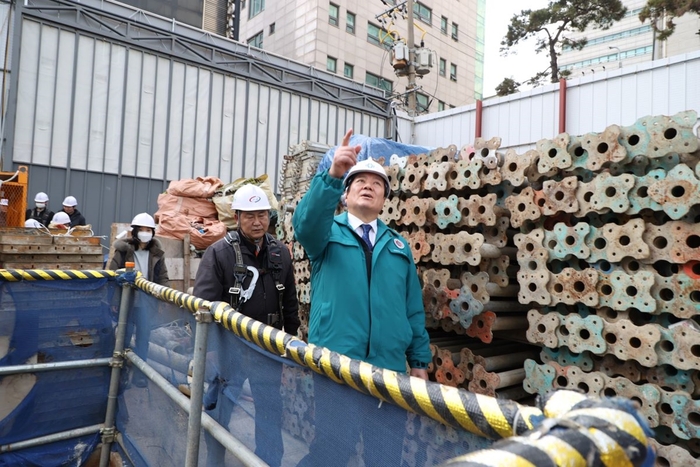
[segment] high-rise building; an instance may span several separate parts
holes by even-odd
[[[649,21],[642,23],[638,16],[647,0],[623,0],[623,4],[627,7],[628,11],[625,17],[607,30],[589,29],[582,33],[568,34],[571,39],[586,37],[588,41],[585,47],[580,50],[565,49],[560,56],[558,63],[561,70],[570,70],[573,77],[615,68],[686,53],[700,49],[700,16],[690,13],[673,20],[676,25],[675,32],[665,41],[658,41]]]
[[[407,38],[407,20],[397,12],[381,15],[406,4],[406,0],[288,0],[283,2],[268,0],[241,0],[239,39],[251,45],[314,67],[383,89],[405,102],[407,77],[396,77],[392,63],[391,45],[393,41]],[[485,0],[423,0],[414,2],[415,43],[433,51],[433,67],[429,73],[417,79],[417,104],[419,111],[437,111],[474,102],[482,97],[483,81]]]

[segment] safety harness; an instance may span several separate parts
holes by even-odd
[[[234,231],[226,233],[225,240],[234,249],[235,261],[233,270],[234,280],[234,286],[229,289],[229,293],[231,296],[230,303],[233,309],[238,312],[243,304],[251,297],[257,281],[258,272],[256,268],[244,264],[240,246],[240,238],[238,232]],[[272,313],[268,314],[267,324],[274,326],[279,322],[281,328],[284,328],[283,297],[285,288],[281,281],[282,271],[282,257],[280,244],[274,237],[266,233],[267,247],[268,251],[267,256],[267,269],[260,270],[260,275],[269,272],[273,279],[277,293],[278,299],[278,313]],[[243,290],[243,283],[250,270],[253,275],[253,279],[249,285],[248,289]]]

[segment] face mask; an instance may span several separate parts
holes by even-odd
[[[139,240],[143,243],[147,243],[151,241],[153,237],[153,234],[149,232],[138,232],[137,236]]]
[[[46,207],[46,203],[36,202],[38,203],[35,203],[36,208],[40,209],[44,209]]]

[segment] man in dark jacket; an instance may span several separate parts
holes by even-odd
[[[63,207],[62,211],[66,213],[70,218],[71,222],[70,227],[81,225],[86,225],[86,221],[85,218],[76,207],[78,203],[74,196],[67,196],[63,202]]]
[[[55,213],[49,209],[48,205],[49,199],[47,194],[43,192],[38,192],[35,197],[35,207],[26,210],[25,220],[33,219],[36,220],[46,227],[48,227]]]
[[[239,228],[207,248],[197,271],[193,295],[211,301],[225,301],[242,314],[295,335],[299,327],[298,306],[292,263],[288,249],[268,234],[271,206],[263,190],[254,185],[244,185],[235,193],[232,205]],[[256,454],[272,467],[280,466],[283,452],[281,429],[283,405],[280,393],[281,365],[264,365],[268,359],[252,349],[237,355],[226,355],[220,350],[216,355],[220,367],[234,368],[230,380],[217,376],[219,384],[215,407],[208,413],[226,427],[233,409],[232,395],[235,400],[240,392],[240,387],[248,378],[255,403],[255,426]],[[206,433],[207,465],[224,465],[224,448]],[[244,264],[237,265],[237,250]],[[233,334],[227,333],[224,339],[237,339]]]

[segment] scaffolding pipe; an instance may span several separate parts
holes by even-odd
[[[97,359],[75,360],[77,361],[21,365],[9,366],[0,368],[0,377],[17,374],[32,373],[48,371],[73,369],[106,366],[110,364],[112,358],[97,358]]]
[[[0,453],[4,453],[52,443],[59,441],[71,439],[95,433],[99,433],[103,427],[102,423],[90,426],[52,434],[31,439],[8,444],[0,446]]]
[[[259,458],[249,449],[206,413],[202,413],[201,418],[201,425],[205,429],[223,446],[230,452],[246,467],[267,467],[267,464]],[[190,411],[190,400],[177,389],[171,385],[168,381],[144,362],[145,361],[133,352],[127,352],[125,356],[134,366],[144,373],[145,376],[159,388],[184,411],[189,415]]]
[[[130,284],[123,284],[122,289],[120,307],[115,342],[115,347],[110,364],[112,368],[104,427],[102,431],[103,435],[99,467],[108,467],[110,457],[111,445],[114,439],[115,431],[115,419],[120,380],[121,371],[124,361],[124,354],[125,338],[127,327],[127,322],[133,289]],[[126,262],[126,272],[133,272],[135,264],[132,262]]]
[[[206,308],[202,307],[195,313],[196,325],[195,332],[194,355],[192,382],[190,386],[191,393],[187,437],[185,467],[197,467],[198,461],[201,426],[201,421],[203,396],[208,334],[209,328],[213,320],[212,313]]]

